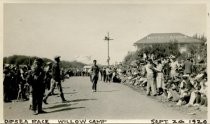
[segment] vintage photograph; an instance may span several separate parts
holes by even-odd
[[[51,120],[64,119],[93,119],[118,120],[171,119],[202,119],[207,120],[208,99],[207,90],[208,86],[207,71],[207,20],[208,14],[206,4],[172,3],[140,3],[136,4],[130,3],[99,3],[3,3],[3,57],[3,119],[47,119]]]

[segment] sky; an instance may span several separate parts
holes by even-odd
[[[129,51],[135,51],[136,49],[133,43],[151,33],[174,33],[172,32],[182,33],[186,35],[191,36],[196,33],[206,35],[206,15],[207,17],[206,6],[203,4],[71,4],[25,4],[10,4],[4,4],[4,43],[3,56],[18,55],[26,55],[44,57],[52,59],[55,55],[60,55],[62,60],[66,60],[71,61],[75,60],[87,63],[91,63],[94,58],[101,64],[106,64],[107,56],[107,41],[104,41],[104,37],[109,31],[110,37],[115,40],[110,40],[110,63],[112,64],[122,61]]]

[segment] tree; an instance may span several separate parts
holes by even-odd
[[[205,63],[207,63],[207,39],[205,35],[194,34],[193,37],[194,38],[202,41],[202,42],[200,46],[201,47],[195,48],[191,48],[191,53],[194,53],[195,55],[195,53],[200,55],[202,60],[204,60]]]
[[[136,60],[141,61],[143,59],[143,55],[144,53],[148,55],[151,54],[153,54],[155,59],[157,59],[163,57],[167,57],[171,55],[179,56],[180,54],[177,41],[175,41],[171,42],[173,41],[170,42],[166,44],[156,43],[158,44],[153,44],[149,46],[145,46],[144,48],[140,49],[135,52],[129,52],[124,59],[124,63],[126,64],[130,64],[132,61]]]
[[[123,63],[129,65],[132,61],[137,59],[138,57],[138,52],[127,52],[129,53],[125,56],[124,61]]]

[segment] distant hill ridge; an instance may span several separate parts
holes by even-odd
[[[24,65],[32,65],[33,61],[37,58],[38,58],[37,56],[33,56],[19,55],[11,55],[13,56],[4,57],[3,59],[3,63],[6,64]],[[61,66],[64,68],[82,68],[87,64],[85,64],[81,62],[76,61],[72,61],[62,60],[61,62]],[[52,62],[54,61],[48,58],[42,58],[46,64],[48,62]]]

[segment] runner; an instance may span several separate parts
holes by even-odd
[[[91,68],[91,80],[93,84],[92,87],[92,91],[95,92],[97,91],[97,84],[99,72],[99,67],[96,65],[97,61],[95,60],[93,60],[93,66]]]
[[[61,84],[60,66],[59,64],[60,62],[60,56],[57,56],[53,59],[55,60],[55,64],[53,65],[52,74],[51,86],[50,89],[44,98],[43,101],[45,104],[49,104],[47,103],[47,99],[52,93],[56,86],[57,84],[58,91],[59,89],[61,99],[63,103],[67,101],[65,100],[64,96],[63,91]]]

